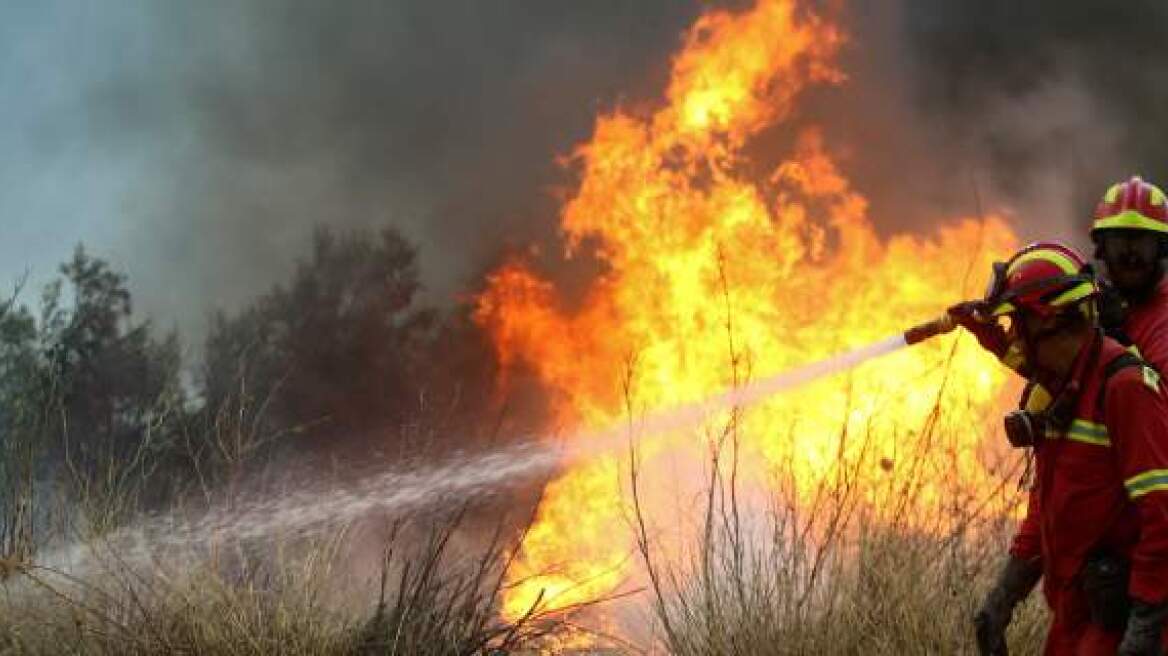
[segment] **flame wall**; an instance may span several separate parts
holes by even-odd
[[[582,177],[559,217],[568,252],[592,247],[604,268],[577,309],[567,310],[555,285],[517,258],[492,273],[478,301],[477,320],[491,335],[503,365],[526,364],[555,396],[557,416],[564,427],[606,426],[634,413],[699,399],[747,378],[769,375],[895,334],[979,289],[989,262],[1015,244],[1011,230],[998,218],[941,220],[928,232],[879,238],[862,195],[852,188],[805,117],[795,125],[800,94],[811,85],[846,82],[833,61],[845,39],[840,29],[789,0],[763,0],[744,13],[711,12],[694,24],[675,59],[664,103],[646,115],[618,110],[598,118],[592,139],[574,152]],[[881,482],[896,472],[914,478],[914,506],[937,508],[949,502],[955,489],[985,490],[999,483],[976,456],[988,413],[996,406],[1005,375],[972,344],[947,338],[920,345],[748,410],[740,423],[745,480],[775,489],[775,471],[788,472],[794,495],[807,495],[846,465],[861,473],[860,502],[879,505]],[[506,612],[519,616],[537,601],[560,607],[596,598],[616,589],[629,571],[632,535],[626,522],[622,462],[615,454],[574,467],[550,484],[512,576]],[[665,443],[701,463],[723,416],[701,430],[645,443],[641,465],[648,475],[668,479]],[[764,130],[791,130],[791,150],[748,159],[743,150]],[[903,473],[896,464],[922,452],[918,439],[929,422],[945,441]]]

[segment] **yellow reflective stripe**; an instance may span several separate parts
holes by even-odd
[[[992,317],[996,317],[1015,312],[1017,308],[1011,302],[1005,302],[994,308],[990,314]]]
[[[1134,210],[1126,210],[1117,214],[1096,220],[1092,229],[1137,229],[1168,233],[1168,223],[1149,218]]]
[[[1155,391],[1159,391],[1160,387],[1160,381],[1161,379],[1158,373],[1151,369],[1150,367],[1145,366],[1140,368],[1142,369],[1144,383],[1149,387]]]
[[[1071,275],[1078,273],[1080,268],[1072,259],[1060,252],[1052,249],[1042,248],[1022,255],[1012,262],[1006,274],[1011,276],[1020,267],[1026,263],[1037,260],[1049,262],[1055,265],[1062,270],[1064,274]]]
[[[1134,499],[1153,491],[1168,489],[1168,469],[1158,469],[1146,471],[1128,479],[1124,483],[1130,498]]]
[[[1089,283],[1082,283],[1074,287],[1055,298],[1050,304],[1057,307],[1069,305],[1090,295],[1095,291],[1094,287]]]
[[[1133,492],[1129,491],[1129,496],[1131,499],[1135,499],[1147,494],[1155,491],[1168,490],[1168,479],[1164,480],[1164,481],[1142,488],[1137,492]]]
[[[1104,197],[1104,202],[1109,203],[1114,203],[1118,198],[1119,193],[1124,186],[1124,183],[1118,183],[1109,187]]]
[[[1032,389],[1026,401],[1024,409],[1030,412],[1041,412],[1049,407],[1053,399],[1047,390],[1042,385],[1035,385]]]
[[[1066,434],[1067,439],[1083,443],[1101,446],[1111,446],[1107,429],[1105,425],[1095,423],[1084,420],[1074,420],[1071,425]]]
[[[1098,435],[1107,435],[1108,430],[1105,424],[1097,423],[1082,419],[1077,419],[1072,422],[1072,427],[1078,427],[1087,432]]]
[[[1019,371],[1025,363],[1025,356],[1018,342],[1014,341],[1009,344],[1006,351],[1002,355],[1000,361],[1007,367],[1015,371]]]

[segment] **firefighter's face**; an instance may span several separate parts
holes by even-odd
[[[1045,371],[1052,372],[1059,371],[1065,364],[1058,359],[1062,356],[1052,346],[1051,338],[1059,320],[1053,317],[1045,318],[1031,312],[1019,312],[1013,316],[1008,335],[1011,340],[1016,340],[1021,344],[1026,361]]]
[[[1110,280],[1120,292],[1127,294],[1140,294],[1155,286],[1164,272],[1159,259],[1159,242],[1160,236],[1156,233],[1144,230],[1108,230],[1102,236],[1102,257]]]

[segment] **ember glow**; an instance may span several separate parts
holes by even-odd
[[[478,301],[477,320],[491,335],[503,365],[526,364],[553,394],[561,427],[570,432],[614,425],[630,416],[699,400],[747,380],[761,378],[878,341],[938,314],[949,304],[979,290],[990,261],[1009,251],[1016,240],[1002,220],[939,219],[920,233],[879,237],[863,196],[853,188],[828,153],[822,136],[802,115],[794,127],[800,93],[810,85],[846,82],[833,61],[845,38],[839,29],[789,0],[763,0],[741,15],[714,11],[697,21],[676,58],[664,103],[651,114],[616,111],[598,118],[592,140],[577,149],[574,160],[583,175],[560,217],[569,255],[589,247],[604,265],[582,302],[568,309],[556,287],[519,258],[494,271]],[[956,485],[975,493],[999,483],[976,457],[992,410],[997,406],[1005,376],[969,339],[951,336],[933,340],[760,404],[742,415],[743,479],[764,486],[781,472],[794,483],[789,494],[808,495],[845,465],[859,472],[860,502],[878,505],[882,481],[894,476],[924,424],[938,421],[946,443],[910,474],[919,482],[912,504],[924,509],[943,506]],[[547,487],[537,520],[513,569],[505,613],[519,617],[536,602],[562,608],[616,591],[630,572],[633,540],[621,487],[626,465],[618,453],[575,464]],[[698,428],[644,442],[641,465],[652,476],[667,445],[702,463],[709,454],[708,432]],[[788,152],[767,154],[768,162],[748,161],[743,149],[762,132],[785,129],[792,133]],[[865,437],[844,443],[841,433]],[[727,419],[711,417],[711,431]]]

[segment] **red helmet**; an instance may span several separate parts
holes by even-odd
[[[991,316],[1000,316],[1023,310],[1044,317],[1049,317],[1094,297],[1098,292],[1095,280],[1084,257],[1071,247],[1058,242],[1037,242],[1024,247],[1004,263],[995,263],[994,278],[986,298]]]
[[[1144,181],[1139,176],[1134,176],[1127,181],[1114,184],[1107,191],[1094,211],[1091,235],[1093,239],[1097,238],[1099,231],[1113,229],[1146,230],[1168,235],[1168,203],[1164,192],[1158,187]]]

